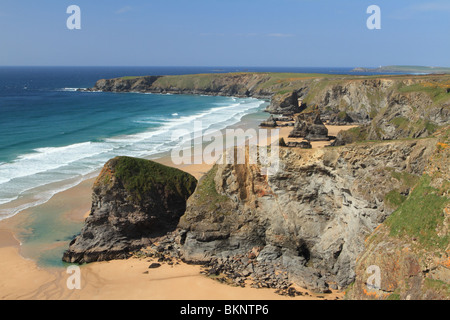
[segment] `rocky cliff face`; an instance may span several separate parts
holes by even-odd
[[[311,76],[299,74],[243,73],[232,73],[228,74],[214,74],[171,76],[130,77],[98,81],[94,88],[87,90],[117,92],[138,92],[216,95],[272,99],[266,111],[275,114],[289,114],[298,113],[306,109],[319,108],[323,121],[332,124],[345,124],[352,123],[362,125],[359,130],[340,134],[335,145],[341,145],[359,140],[389,140],[401,138],[420,138],[429,136],[439,127],[449,125],[450,111],[450,76],[381,76],[377,78],[342,76]]]
[[[401,201],[397,210],[389,217],[385,223],[377,228],[366,241],[364,250],[358,258],[356,266],[356,280],[347,293],[347,299],[409,299],[413,300],[424,299],[450,299],[450,185],[450,164],[449,129],[442,131],[435,150],[428,162],[421,178],[410,194]],[[374,276],[379,278],[378,283],[374,281]]]
[[[291,280],[300,285],[316,291],[327,291],[330,286],[344,288],[355,279],[355,259],[363,251],[365,238],[393,212],[393,207],[389,200],[390,193],[410,193],[410,188],[398,173],[402,172],[410,178],[422,174],[428,156],[437,147],[434,139],[415,141],[402,141],[386,143],[375,143],[317,150],[303,150],[281,149],[281,168],[278,173],[268,178],[260,175],[260,168],[256,165],[218,165],[201,180],[195,192],[188,202],[186,213],[180,220],[179,227],[182,231],[181,254],[186,261],[203,263],[217,257],[223,259],[259,252],[258,260],[286,270]]]
[[[299,104],[299,98],[298,94],[295,90],[294,92],[280,93],[274,95],[271,100],[271,104],[267,107],[266,111],[275,114],[293,114],[301,112],[301,107]]]
[[[268,74],[246,73],[237,73],[235,74],[210,74],[196,75],[174,76],[127,77],[97,81],[94,87],[87,91],[122,92],[142,92],[166,94],[191,94],[214,95],[245,97],[270,98],[274,93],[259,86],[266,82],[269,78]]]
[[[86,263],[96,261],[127,258],[130,252],[151,244],[153,239],[163,235],[175,229],[180,218],[184,213],[186,206],[186,201],[193,192],[196,186],[196,179],[187,173],[146,160],[123,157],[113,159],[106,163],[93,188],[92,205],[91,212],[85,223],[80,235],[73,240],[63,257],[64,261],[72,263]]]
[[[88,91],[118,92],[144,92],[150,88],[153,83],[161,77],[158,76],[147,76],[143,77],[128,77],[113,79],[103,79],[98,81],[92,89],[88,89]]]
[[[262,175],[260,165],[216,165],[200,182],[189,200],[183,216],[185,202],[194,186],[177,189],[170,202],[165,200],[171,194],[163,183],[149,193],[144,192],[146,179],[131,179],[133,187],[123,178],[136,176],[131,170],[125,176],[117,175],[115,162],[106,166],[94,189],[93,209],[80,236],[74,240],[65,256],[66,261],[83,262],[122,257],[129,251],[149,244],[152,238],[174,230],[179,218],[176,235],[166,238],[167,248],[174,247],[184,260],[193,263],[209,263],[216,267],[227,266],[272,285],[280,281],[279,274],[286,274],[289,280],[309,289],[325,292],[330,288],[345,288],[354,281],[348,294],[348,298],[418,298],[447,298],[449,278],[449,221],[448,132],[439,128],[448,126],[450,118],[450,76],[343,77],[311,77],[300,75],[242,73],[221,75],[202,75],[103,80],[98,82],[94,90],[122,92],[131,91],[145,92],[270,97],[272,102],[267,111],[284,114],[318,109],[323,120],[332,123],[358,123],[359,127],[339,134],[334,147],[316,150],[280,149],[280,171],[268,178]],[[366,285],[371,265],[381,269],[381,286],[370,291]],[[157,193],[157,200],[149,196]]]

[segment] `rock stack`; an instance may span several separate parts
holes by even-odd
[[[187,199],[194,192],[197,182],[194,177],[178,169],[170,168],[148,160],[125,157],[117,157],[107,162],[93,187],[92,206],[91,212],[85,223],[80,235],[71,242],[68,250],[64,253],[63,260],[70,263],[87,263],[91,262],[126,258],[130,256],[130,252],[152,244],[152,239],[163,236],[175,229],[180,218],[185,212]]]
[[[317,111],[307,113],[301,113],[297,118],[293,130],[289,136],[291,138],[303,138],[309,141],[329,141],[328,130],[322,121],[320,117],[320,113]]]

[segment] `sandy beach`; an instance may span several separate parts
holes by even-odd
[[[310,292],[306,295],[291,298],[278,295],[271,289],[261,289],[234,287],[222,284],[200,273],[201,267],[180,263],[174,266],[164,265],[157,269],[148,269],[151,260],[134,258],[114,261],[93,263],[81,267],[81,290],[68,290],[66,283],[69,276],[64,268],[40,267],[33,257],[33,247],[24,248],[17,238],[17,234],[32,234],[33,230],[27,230],[27,221],[36,218],[37,212],[55,212],[61,216],[64,221],[72,221],[78,229],[89,212],[91,204],[91,189],[95,179],[89,179],[75,187],[55,195],[46,203],[38,207],[26,210],[15,216],[0,222],[0,299],[36,299],[40,300],[51,299],[81,299],[85,300],[106,299],[118,300],[122,299],[191,300],[240,300],[244,299],[263,300],[295,299],[300,300],[321,299],[334,300],[343,298],[343,292],[317,295]],[[181,165],[177,167],[200,179],[212,166],[202,164],[200,165]],[[153,160],[174,167],[169,156]],[[339,130],[351,128],[328,126],[331,135],[335,135]],[[279,135],[286,138],[291,128],[282,127]],[[320,148],[328,143],[313,143],[313,148]],[[297,291],[308,292],[299,287]]]

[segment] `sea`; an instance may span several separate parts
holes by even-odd
[[[223,73],[243,71],[256,72],[286,72],[344,74],[363,74],[351,72],[352,68],[271,68],[241,67],[0,67],[0,220],[16,215],[26,209],[35,208],[35,214],[40,217],[29,227],[36,233],[20,240],[37,243],[56,241],[55,230],[62,229],[51,222],[44,212],[40,213],[38,206],[45,203],[56,194],[73,187],[88,179],[96,176],[106,161],[114,157],[122,155],[146,158],[167,152],[179,145],[180,140],[172,138],[172,131],[179,129],[193,131],[195,121],[201,121],[203,130],[221,130],[245,121],[260,122],[268,117],[263,111],[269,102],[252,98],[244,98],[209,96],[90,92],[82,92],[77,89],[93,87],[97,80],[127,76],[196,74],[201,73]],[[80,225],[73,226],[62,235],[67,242]],[[50,254],[48,261],[60,261],[61,250]],[[47,239],[50,234],[54,235],[52,239]]]

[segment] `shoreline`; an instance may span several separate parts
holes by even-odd
[[[314,294],[298,287],[299,292],[308,292],[309,295],[292,298],[278,295],[271,289],[240,288],[219,283],[200,273],[201,267],[181,263],[172,267],[164,265],[157,269],[148,269],[150,262],[134,258],[104,262],[96,262],[81,267],[82,279],[82,290],[69,291],[65,284],[68,276],[62,267],[39,266],[35,252],[38,246],[41,251],[43,246],[51,252],[55,247],[66,250],[67,243],[60,240],[52,243],[53,239],[45,234],[40,237],[34,235],[34,230],[30,230],[33,221],[45,223],[45,216],[58,215],[62,220],[61,224],[65,227],[79,231],[91,207],[91,188],[96,178],[92,178],[82,182],[74,187],[54,195],[49,201],[36,207],[27,209],[7,219],[0,221],[0,254],[2,258],[0,265],[0,299],[158,299],[229,300],[253,299],[276,300],[281,299],[290,300],[343,299],[343,293],[335,291],[330,294]],[[211,169],[212,165],[203,164],[173,165],[169,152],[156,157],[152,156],[147,158],[165,165],[171,166],[190,173],[198,179]],[[36,243],[31,246],[20,242],[20,237],[37,237]],[[280,131],[280,137],[287,135],[291,127],[283,127]],[[51,235],[56,237],[58,225],[48,230]],[[235,127],[249,128],[249,124],[241,121]],[[323,143],[313,143],[313,148],[323,148]],[[190,287],[188,294],[178,288]],[[332,126],[332,131],[342,128]]]

